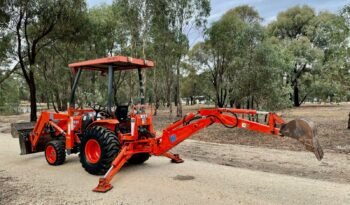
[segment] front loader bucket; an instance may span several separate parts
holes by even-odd
[[[28,133],[32,131],[35,125],[35,122],[22,122],[20,123],[12,123],[11,126],[11,134],[13,138],[19,138],[20,134],[26,132],[24,133]]]
[[[309,151],[313,152],[318,160],[320,160],[323,158],[324,154],[323,150],[319,143],[317,135],[317,130],[315,125],[316,124],[311,121],[304,119],[298,119],[290,121],[286,124],[282,125],[280,132],[283,136],[287,136],[295,139],[302,143],[306,148]]]
[[[32,122],[27,122],[29,123],[12,123],[11,126],[11,134],[13,138],[19,138],[20,150],[20,154],[22,155],[35,153],[39,152],[44,151],[45,147],[45,146],[51,139],[52,138],[46,137],[42,137],[40,138],[34,152],[32,149],[31,143],[29,139],[29,135],[33,129],[36,123]]]
[[[30,133],[33,129],[35,124],[31,122],[26,122],[22,123],[12,123],[11,126],[11,134],[13,138],[19,138],[20,149],[21,153],[19,154],[23,155],[32,153],[31,146],[29,139],[29,135]]]

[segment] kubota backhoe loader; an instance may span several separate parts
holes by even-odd
[[[12,136],[19,137],[21,154],[29,154],[43,151],[49,165],[60,165],[64,163],[67,154],[79,153],[81,164],[86,171],[95,175],[103,175],[94,191],[105,192],[112,188],[110,181],[125,163],[140,164],[146,161],[151,155],[169,157],[174,164],[184,162],[179,156],[168,151],[198,131],[215,123],[221,124],[228,128],[241,128],[282,137],[287,136],[297,140],[305,145],[306,149],[314,153],[318,160],[322,160],[323,152],[316,135],[316,128],[313,123],[304,119],[293,120],[287,123],[277,115],[273,113],[242,109],[224,108],[201,109],[196,113],[189,113],[180,120],[171,124],[163,130],[162,134],[157,136],[153,128],[152,114],[147,113],[147,107],[144,102],[144,89],[141,69],[149,69],[155,65],[152,61],[121,56],[110,57],[74,63],[69,65],[75,77],[71,92],[68,111],[59,113],[47,111],[42,112],[36,123],[22,123],[12,124]],[[108,99],[106,108],[96,105],[89,109],[76,109],[74,101],[75,93],[82,71],[97,71],[108,76]],[[127,106],[113,106],[113,87],[114,71],[137,69],[140,87],[140,104],[132,107],[130,113]],[[266,125],[241,117],[246,116],[265,115],[267,120]]]

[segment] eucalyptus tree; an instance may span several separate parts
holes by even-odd
[[[6,10],[8,9],[5,4],[7,2],[3,1],[0,1],[0,61],[1,63],[7,59],[7,51],[9,47],[10,40],[9,36],[10,37],[6,31],[6,29],[10,20],[10,16],[8,12]]]
[[[210,0],[175,0],[173,1],[168,1],[168,11],[167,9],[169,24],[169,30],[174,33],[174,39],[176,43],[174,49],[173,54],[176,58],[175,64],[176,74],[176,88],[175,86],[176,93],[177,115],[178,117],[182,115],[181,96],[180,89],[181,66],[180,66],[182,58],[187,54],[189,47],[188,42],[188,38],[185,33],[194,27],[201,27],[205,26],[208,16],[210,12]]]
[[[22,73],[29,88],[31,109],[30,120],[34,122],[37,118],[37,95],[36,97],[37,92],[35,76],[37,68],[37,57],[43,49],[51,45],[55,42],[57,35],[53,36],[55,32],[63,36],[65,35],[65,28],[70,28],[67,25],[71,18],[75,18],[77,13],[83,8],[85,7],[85,2],[81,0],[67,1],[69,0],[31,0],[27,1],[19,0],[8,0],[7,3],[8,8],[11,18],[12,25],[15,29],[17,48],[17,55]],[[59,32],[56,32],[58,28],[60,28]]]
[[[9,7],[7,6],[7,2],[3,0],[1,0],[0,3],[0,84],[1,84],[8,78],[9,78],[12,73],[16,71],[17,67],[16,66],[11,69],[8,69],[8,65],[12,63],[10,59],[9,54],[13,45],[12,44],[12,35],[9,31],[9,30],[8,26],[10,22],[10,18]]]
[[[189,54],[190,58],[194,65],[211,74],[210,81],[212,84],[215,95],[215,102],[218,107],[227,106],[228,102],[233,106],[240,107],[246,101],[246,108],[261,107],[276,109],[288,105],[288,93],[289,89],[283,84],[283,74],[289,64],[289,59],[282,50],[283,48],[276,39],[268,37],[265,29],[261,24],[262,19],[256,10],[249,6],[240,6],[226,12],[219,21],[214,22],[208,30],[205,41],[197,44],[192,48]]]
[[[177,106],[177,117],[182,115],[180,86],[181,72],[181,62],[187,53],[189,48],[188,33],[191,29],[202,27],[206,24],[206,18],[209,14],[210,10],[210,2],[207,0],[193,1],[195,0],[179,0],[173,1],[155,0],[150,3],[152,11],[151,32],[153,42],[151,46],[153,55],[152,55],[156,62],[157,72],[154,72],[153,79],[153,83],[154,97],[157,105],[160,98],[158,95],[164,86],[165,93],[164,91],[166,101],[171,113],[172,111],[172,99],[175,95],[175,103]]]
[[[314,9],[306,5],[302,6],[297,6],[290,8],[285,11],[281,12],[277,15],[277,19],[269,24],[268,27],[270,33],[274,36],[276,36],[282,39],[287,39],[285,38],[293,39],[298,37],[299,36],[305,36],[307,31],[308,26],[312,20],[316,15]]]
[[[268,30],[271,35],[280,39],[282,44],[289,48],[292,57],[293,65],[288,73],[289,82],[293,90],[292,95],[292,99],[294,106],[299,106],[304,102],[306,98],[313,95],[316,96],[322,83],[328,81],[336,69],[336,67],[342,67],[339,63],[346,44],[346,40],[348,33],[348,28],[346,28],[343,18],[337,15],[326,12],[322,12],[318,14],[311,8],[307,6],[296,6],[278,14],[277,20],[268,25]],[[333,93],[336,90],[334,89],[327,94]]]
[[[347,100],[349,100],[350,98],[350,58],[349,60],[350,53],[350,49],[348,48],[346,48],[344,53],[346,54],[346,63],[342,67],[343,69],[342,74],[343,72],[342,85],[346,87],[345,88],[347,92],[346,94],[347,96]],[[343,7],[340,13],[341,16],[344,20],[348,29],[350,29],[350,4],[348,4]],[[350,127],[350,117],[349,119],[349,129]]]
[[[116,43],[116,53],[121,53],[124,55],[128,55],[139,58],[143,58],[145,59],[150,57],[149,45],[151,41],[150,33],[152,13],[151,12],[151,1],[147,0],[140,1],[136,0],[115,0],[112,5],[114,14],[113,20],[117,22],[117,25],[114,26],[116,33],[115,39],[119,39]],[[118,77],[120,83],[122,83],[122,79],[126,79],[129,90],[127,93],[129,99],[129,103],[133,103],[133,99],[136,93],[137,92],[135,88],[137,83],[134,79],[136,79],[134,72],[122,73],[123,77]],[[146,93],[149,82],[147,84],[147,72],[142,72],[143,76]]]
[[[310,23],[307,30],[307,35],[308,37],[315,47],[319,48],[323,53],[323,57],[319,63],[322,70],[318,74],[318,78],[314,84],[313,95],[322,99],[329,97],[332,102],[333,97],[344,95],[346,88],[343,79],[349,75],[347,66],[348,62],[348,43],[349,29],[344,18],[340,15],[334,14],[327,12],[320,12]]]
[[[235,16],[244,23],[239,34],[237,42],[237,52],[230,63],[230,70],[226,73],[229,83],[229,94],[230,104],[234,103],[238,106],[245,98],[247,103],[247,108],[253,107],[254,101],[254,97],[258,92],[255,91],[260,88],[256,86],[259,79],[256,78],[261,66],[255,59],[257,57],[256,52],[264,39],[265,35],[265,32],[261,24],[262,19],[257,11],[252,7],[245,5],[229,10],[223,17],[224,18],[228,16]]]
[[[192,58],[200,64],[198,66],[210,71],[211,75],[211,82],[215,91],[216,105],[219,107],[223,107],[226,103],[229,93],[232,95],[235,80],[240,77],[237,76],[238,70],[242,65],[240,65],[242,59],[246,57],[245,55],[250,52],[245,52],[247,47],[248,42],[245,35],[250,23],[254,25],[259,22],[260,18],[255,10],[247,6],[242,6],[228,11],[219,21],[213,23],[211,27],[208,29],[205,41],[194,46],[190,54]]]

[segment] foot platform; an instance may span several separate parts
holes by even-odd
[[[171,159],[171,163],[183,163],[184,161],[184,160],[180,158],[179,154],[173,154],[174,158]]]
[[[99,181],[99,183],[96,188],[93,189],[94,192],[98,192],[103,193],[107,192],[113,188],[113,187],[110,183],[105,180],[105,178],[100,178]]]
[[[174,154],[170,152],[167,152],[162,155],[169,158],[170,158],[172,163],[183,163],[184,161],[184,160],[180,158],[179,154]]]

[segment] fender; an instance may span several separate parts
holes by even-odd
[[[88,129],[95,126],[101,126],[106,128],[114,132],[115,132],[115,126],[120,123],[119,122],[117,119],[105,119],[101,120],[97,120],[91,123],[87,128]]]

